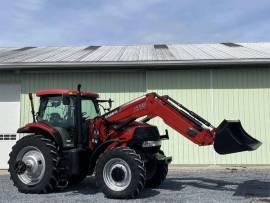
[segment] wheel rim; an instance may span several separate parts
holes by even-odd
[[[125,190],[130,184],[131,180],[132,173],[131,175],[131,170],[128,164],[123,159],[117,158],[113,158],[106,163],[103,170],[103,176],[105,184],[112,190],[115,191],[121,191]]]
[[[44,157],[41,151],[35,147],[31,146],[27,146],[22,149],[18,154],[16,160],[16,162],[21,161],[25,163],[27,167],[25,171],[21,174],[18,174],[18,178],[19,178],[21,182],[27,185],[35,185],[39,183],[43,178],[44,177],[45,169],[46,166]]]

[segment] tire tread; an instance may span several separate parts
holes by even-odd
[[[107,197],[111,198],[115,198],[128,199],[137,197],[144,188],[145,182],[146,171],[144,166],[144,162],[142,160],[140,155],[136,153],[136,151],[127,147],[117,147],[110,150],[107,150],[102,154],[99,157],[96,164],[97,185],[100,185],[102,190]],[[137,167],[130,169],[133,171],[137,170],[138,176],[136,179],[136,184],[134,184],[126,189],[126,193],[122,193],[122,192],[118,194],[109,190],[105,184],[102,179],[101,171],[103,166],[106,162],[108,158],[112,158],[114,153],[119,154],[117,153],[121,154],[131,160],[136,166]]]
[[[10,154],[10,158],[8,162],[9,166],[8,170],[11,174],[10,178],[13,182],[13,185],[18,188],[18,191],[25,193],[42,194],[51,192],[55,190],[57,185],[57,166],[58,162],[57,159],[59,156],[59,154],[56,147],[54,141],[42,135],[30,135],[24,137],[17,141],[15,145],[12,148],[12,150]],[[41,142],[49,151],[50,156],[49,159],[52,165],[51,170],[50,177],[44,177],[44,179],[46,179],[42,185],[39,182],[36,187],[32,187],[24,186],[22,189],[21,184],[19,181],[15,176],[17,176],[14,172],[11,165],[16,163],[14,163],[14,162],[16,158],[16,153],[21,145],[25,145],[25,142],[28,142],[33,143],[36,138],[36,142]],[[38,185],[39,183],[40,185],[39,187]]]

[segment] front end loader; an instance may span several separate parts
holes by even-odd
[[[161,96],[155,93],[150,93],[110,110],[112,100],[100,100],[98,94],[90,92],[82,92],[79,84],[77,90],[63,89],[51,89],[38,91],[36,95],[40,98],[40,104],[37,113],[34,108],[32,94],[29,94],[32,109],[33,121],[18,129],[18,133],[23,133],[27,134],[14,145],[9,160],[9,171],[13,182],[20,192],[27,193],[46,193],[65,188],[71,185],[79,183],[88,175],[95,174],[97,185],[108,198],[136,198],[145,187],[157,187],[165,180],[168,170],[168,165],[171,161],[172,157],[167,157],[161,149],[161,141],[169,138],[167,130],[165,135],[160,135],[157,127],[149,124],[148,121],[158,116],[168,125],[195,144],[202,146],[213,145],[216,152],[220,154],[229,154],[244,151],[256,150],[262,143],[246,133],[239,121],[232,121],[224,120],[217,128],[200,116],[168,96]],[[105,102],[109,104],[109,108],[104,107]],[[106,113],[101,114],[100,109],[104,109]]]

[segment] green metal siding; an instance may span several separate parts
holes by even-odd
[[[270,97],[270,69],[238,69],[236,70],[217,70],[213,71],[213,84],[214,100],[213,104],[214,120],[216,124],[224,118],[231,119],[239,119],[246,130],[251,135],[260,140],[263,144],[259,149],[254,152],[247,152],[224,156],[216,156],[216,164],[227,164],[231,163],[236,164],[248,164],[252,163],[261,164],[270,164],[270,150],[269,146],[270,142],[270,103],[269,105]]]
[[[154,91],[164,95],[169,95],[187,107],[198,113],[207,119],[212,120],[211,107],[211,95],[209,75],[209,70],[196,70],[192,71],[188,70],[182,70],[180,71],[159,71],[147,72],[147,83],[148,91]],[[172,129],[164,125],[161,119],[156,119],[152,122],[158,125],[163,133],[166,127],[168,128],[170,136],[170,141],[164,141],[164,149],[167,154],[173,156],[173,163],[176,164],[208,164],[215,163],[214,157],[214,153],[211,147],[199,147],[195,145],[187,139],[176,132]]]
[[[101,98],[111,98],[115,100],[114,107],[142,95],[146,92],[156,91],[160,94],[168,94],[183,104],[207,119],[215,125],[218,125],[224,118],[229,119],[240,119],[244,127],[250,134],[263,142],[262,147],[256,151],[223,156],[216,154],[211,146],[207,147],[199,147],[195,145],[166,125],[159,119],[154,119],[152,123],[157,124],[162,134],[167,127],[169,129],[170,141],[164,141],[163,148],[168,155],[173,155],[173,164],[270,164],[270,148],[266,146],[270,144],[269,130],[270,122],[270,107],[268,103],[270,99],[270,69],[226,69],[204,70],[184,70],[152,71],[126,72],[122,71],[108,72],[70,72],[36,73],[0,73],[0,83],[16,82],[21,84],[21,125],[31,121],[30,107],[27,93],[36,91],[40,89],[53,88],[75,88],[78,83],[82,84],[84,89],[91,90],[100,93]],[[38,101],[35,97],[35,104],[38,105]]]
[[[206,147],[199,147],[194,145],[183,137],[178,135],[174,130],[169,128],[169,132],[171,135],[171,140],[164,145],[164,149],[169,155],[173,155],[175,164],[270,164],[270,148],[268,147],[270,143],[270,128],[270,108],[269,104],[270,98],[270,69],[221,69],[219,70],[191,70],[169,71],[159,71],[147,72],[147,91],[156,91],[161,94],[167,94],[174,98],[184,105],[201,115],[211,122],[216,126],[224,119],[241,120],[243,126],[249,134],[262,141],[263,145],[257,150],[253,152],[245,152],[228,155],[219,155],[214,152],[212,146]],[[158,125],[162,129],[166,128],[159,118],[153,122]]]

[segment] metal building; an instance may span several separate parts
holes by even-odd
[[[46,88],[75,88],[78,83],[82,84],[84,89],[96,91],[104,98],[113,98],[116,106],[149,92],[155,91],[161,94],[168,94],[183,104],[217,125],[224,119],[240,119],[245,129],[264,144],[255,152],[246,152],[225,156],[217,155],[211,147],[198,147],[166,126],[157,118],[153,122],[159,126],[161,131],[169,128],[170,140],[164,142],[164,149],[167,154],[173,156],[173,164],[270,164],[270,103],[270,43],[223,43],[221,44],[167,44],[132,46],[92,46],[70,47],[34,47],[12,48],[0,48],[0,168],[6,168],[10,148],[18,138],[15,131],[19,126],[31,121],[30,108],[27,93]]]

